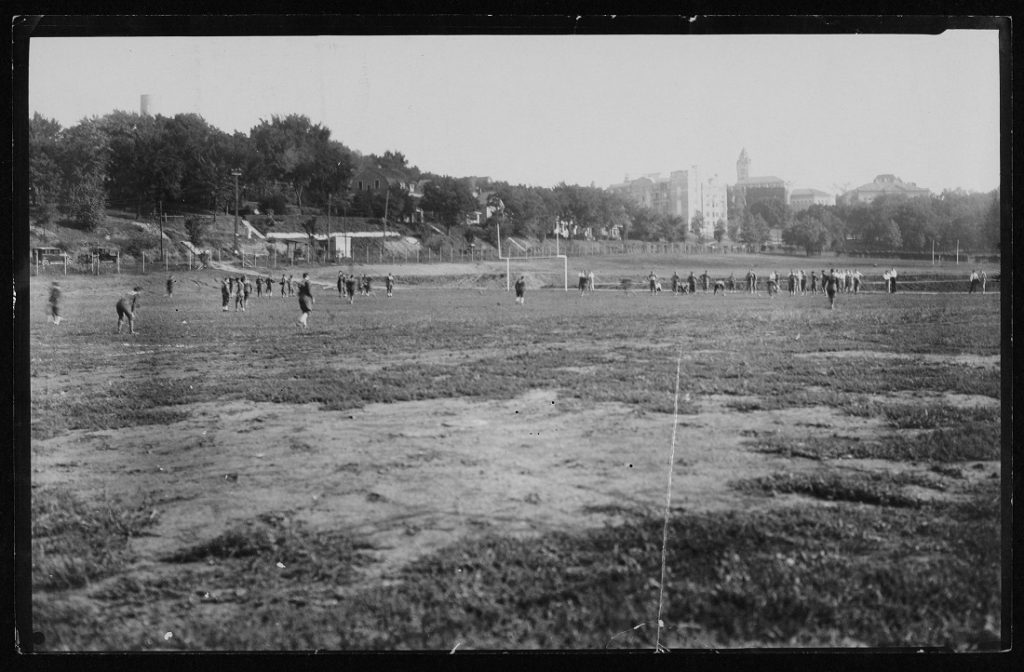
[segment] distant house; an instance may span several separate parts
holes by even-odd
[[[412,194],[416,191],[417,183],[400,171],[392,169],[377,167],[367,167],[358,171],[350,181],[350,189],[354,192],[365,192],[382,193],[392,186],[397,186],[408,193]]]
[[[919,187],[914,183],[907,183],[892,174],[882,174],[875,177],[874,181],[844,193],[839,199],[845,204],[870,203],[880,196],[904,196],[912,198],[930,195],[930,190]]]
[[[809,188],[807,189],[794,189],[790,194],[790,207],[795,212],[805,210],[812,205],[823,205],[830,206],[835,205],[835,196],[816,189]]]

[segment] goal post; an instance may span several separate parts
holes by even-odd
[[[528,274],[532,276],[541,278],[544,286],[548,286],[561,284],[564,291],[568,292],[568,257],[564,254],[537,256],[508,256],[504,258],[506,262],[506,291],[511,291],[513,273],[522,274]]]

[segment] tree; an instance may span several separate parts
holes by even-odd
[[[59,210],[69,220],[88,230],[93,230],[104,222],[107,197],[105,186],[108,178],[107,172],[110,150],[108,140],[96,120],[84,120],[63,133],[58,162],[61,174],[61,193],[59,197]]]
[[[820,254],[829,244],[831,240],[831,234],[820,219],[812,215],[799,218],[783,231],[782,238],[786,244],[803,247],[808,256]]]
[[[694,215],[691,221],[690,230],[694,235],[698,241],[703,243],[705,239],[704,230],[705,223],[702,212],[698,211]]]
[[[769,237],[769,228],[763,217],[759,214],[752,215],[748,212],[744,214],[743,219],[740,224],[740,240],[744,243],[754,245],[759,247],[767,241]]]
[[[789,223],[791,219],[791,212],[788,206],[784,202],[777,198],[771,198],[766,200],[758,201],[749,207],[749,212],[754,216],[761,215],[766,224],[768,229],[784,229]]]
[[[61,170],[59,164],[59,156],[62,127],[56,120],[48,119],[35,112],[29,123],[29,170],[32,204],[54,206],[58,199],[61,181]]]
[[[725,236],[727,231],[725,222],[721,218],[715,223],[714,232],[714,238],[716,242],[721,243]]]
[[[318,221],[315,216],[304,220],[301,222],[301,226],[308,238],[308,249],[311,251],[310,258],[312,258],[313,254],[318,248],[317,242],[315,238],[319,230]]]
[[[267,178],[288,183],[294,189],[297,205],[301,214],[303,193],[311,184],[322,199],[348,181],[351,173],[351,161],[346,158],[339,143],[330,143],[330,129],[313,123],[306,116],[293,114],[282,118],[274,115],[269,122],[261,119],[259,124],[251,130],[250,134],[255,150],[261,157],[261,171]]]
[[[448,176],[444,176],[440,178],[432,180],[425,185],[421,205],[424,210],[432,212],[446,229],[446,233],[450,235],[452,227],[462,224],[465,220],[466,215],[476,208],[477,202],[465,180],[461,180]]]
[[[196,247],[200,247],[207,230],[210,221],[205,218],[198,216],[187,216],[184,220],[184,225],[189,242]]]

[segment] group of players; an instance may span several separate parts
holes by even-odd
[[[249,300],[253,293],[258,297],[264,295],[273,296],[273,279],[267,276],[250,277],[244,274],[236,276],[225,276],[220,283],[222,311],[228,311],[233,297],[236,311],[245,311]],[[300,311],[296,324],[304,329],[308,327],[308,319],[315,301],[312,292],[312,284],[307,273],[303,273],[300,281],[296,283],[291,275],[281,275],[280,292],[281,297],[298,295]],[[118,317],[117,334],[121,333],[123,326],[127,325],[130,335],[137,335],[135,328],[135,316],[141,287],[136,286],[118,298],[115,308]],[[337,284],[339,294],[348,298],[350,304],[354,302],[357,284],[361,295],[369,296],[371,292],[371,278],[365,274],[360,278],[339,272]],[[61,314],[62,292],[60,283],[56,280],[51,283],[47,304],[48,321],[58,326],[63,318]],[[385,278],[386,296],[393,297],[395,278],[390,272]],[[169,274],[166,283],[167,297],[172,297],[177,278]]]

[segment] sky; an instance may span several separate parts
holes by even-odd
[[[133,37],[35,38],[30,41],[29,109],[66,126],[116,110],[139,111],[141,94],[152,96],[151,109],[159,114],[196,113],[221,131],[244,132],[273,115],[302,114],[331,129],[331,137],[364,154],[398,150],[422,170],[456,176],[484,176],[517,184],[552,186],[560,182],[605,187],[631,177],[697,167],[700,175],[734,184],[739,151],[748,149],[751,176],[775,175],[797,188],[816,188],[833,194],[871,181],[886,172],[939,193],[948,187],[987,192],[999,185],[999,74],[997,31],[958,30],[934,35],[604,35]]]

